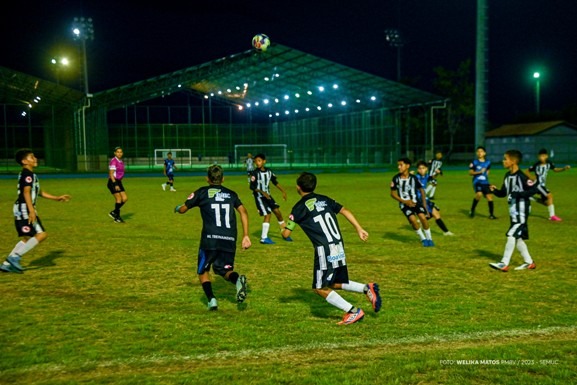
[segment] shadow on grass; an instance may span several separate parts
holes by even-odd
[[[57,250],[51,252],[48,254],[37,259],[31,261],[29,265],[26,268],[26,270],[30,270],[39,269],[43,268],[48,267],[56,266],[55,260],[63,256],[65,250]]]
[[[236,296],[236,285],[218,276],[212,282],[212,287],[213,293],[219,304],[226,302],[236,304],[239,311],[243,311],[247,309],[247,302],[237,303]],[[193,288],[198,291],[198,301],[202,306],[207,307],[208,305],[208,300],[201,286],[198,282],[187,282],[186,285]],[[249,281],[247,285],[247,298],[250,299],[251,290]]]
[[[413,235],[414,233],[410,234],[410,233],[406,234],[405,232],[401,233],[393,232],[385,232],[382,236],[383,239],[393,240],[398,242],[405,243],[410,242],[415,240],[415,236]]]
[[[475,251],[475,255],[472,257],[475,258],[480,257],[492,260],[493,261],[497,261],[501,259],[502,255],[492,252],[485,250],[480,249],[476,249]]]
[[[326,300],[314,293],[312,289],[298,288],[291,288],[292,295],[288,295],[279,297],[279,302],[282,303],[296,302],[296,301],[304,303],[310,306],[311,312],[312,315],[319,318],[334,318],[334,315],[331,315],[329,310],[334,309],[334,307],[327,304]]]

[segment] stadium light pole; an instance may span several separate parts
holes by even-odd
[[[401,48],[404,46],[405,42],[399,30],[397,29],[386,29],[385,32],[385,38],[388,43],[392,47],[397,49],[397,81],[401,81]]]
[[[535,72],[533,73],[533,77],[535,80],[535,99],[536,113],[540,115],[540,74],[539,72]]]
[[[55,57],[51,59],[51,61],[52,67],[54,71],[57,85],[58,84],[60,84],[60,72],[61,70],[69,65],[69,61],[68,58],[64,57]]]

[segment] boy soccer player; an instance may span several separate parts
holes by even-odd
[[[252,245],[249,236],[248,215],[246,210],[236,193],[222,185],[224,178],[222,166],[214,164],[209,167],[207,173],[208,186],[201,187],[189,195],[184,204],[175,207],[175,213],[183,214],[193,207],[199,207],[203,223],[197,263],[197,273],[205,294],[208,300],[208,310],[217,310],[218,306],[217,301],[213,293],[209,273],[212,265],[214,273],[222,277],[236,286],[236,299],[239,304],[245,300],[247,293],[247,278],[243,275],[239,275],[234,269],[237,235],[236,217],[233,208],[239,212],[243,229],[242,248],[247,249]]]
[[[510,216],[511,224],[506,234],[507,240],[503,256],[501,262],[490,263],[490,267],[504,272],[508,271],[512,254],[516,246],[524,260],[523,264],[515,268],[515,270],[535,269],[536,267],[525,242],[529,238],[527,221],[530,211],[530,197],[538,192],[537,188],[538,184],[529,179],[527,175],[518,168],[522,158],[522,154],[517,150],[509,150],[504,153],[503,165],[508,171],[505,175],[502,187],[498,189],[492,184],[490,188],[498,198],[507,196]]]
[[[427,208],[431,216],[435,219],[436,223],[441,229],[446,237],[455,235],[450,231],[448,229],[441,217],[440,212],[440,208],[434,203],[433,203],[429,197],[425,197]],[[430,179],[434,179],[428,169],[427,163],[423,161],[419,161],[417,164],[417,172],[416,176],[419,182],[422,186],[426,186]],[[420,190],[417,190],[418,197],[418,201],[422,201]]]
[[[124,221],[120,216],[120,210],[127,200],[127,195],[122,182],[125,172],[125,167],[122,160],[123,154],[123,149],[117,146],[114,150],[115,157],[109,162],[109,176],[107,186],[110,192],[113,196],[115,200],[115,209],[108,214],[116,223],[123,223]]]
[[[12,250],[9,255],[0,267],[0,271],[5,272],[9,272],[22,273],[24,269],[21,265],[21,257],[47,238],[48,236],[36,211],[36,201],[39,196],[47,199],[66,202],[70,200],[70,195],[66,195],[55,196],[41,190],[38,178],[34,171],[38,165],[38,161],[31,149],[21,149],[16,152],[15,157],[16,162],[23,167],[18,178],[18,197],[14,204],[13,212],[15,219],[15,226],[19,237],[23,238]]]
[[[360,239],[364,241],[368,240],[368,233],[364,230],[350,211],[329,197],[314,193],[317,182],[316,175],[304,171],[297,179],[297,191],[301,198],[294,206],[289,217],[289,221],[281,233],[284,238],[288,238],[298,223],[314,246],[315,254],[312,289],[329,303],[345,312],[343,319],[337,324],[346,325],[360,321],[364,316],[364,311],[360,308],[354,306],[339,295],[335,290],[342,290],[360,293],[364,293],[371,304],[375,313],[381,309],[381,300],[378,284],[374,283],[363,284],[349,280],[344,248],[344,241],[338,223],[336,215],[340,213],[354,226]]]
[[[245,160],[246,169],[248,178],[248,183],[250,184],[251,179],[251,175],[254,170],[254,161],[253,157],[251,153],[249,153],[248,152],[247,157]]]
[[[410,173],[411,160],[407,158],[402,158],[397,161],[399,173],[394,176],[391,183],[391,197],[399,202],[399,207],[419,237],[424,247],[430,247],[434,246],[432,239],[430,227],[427,218],[430,214],[427,208],[425,197],[425,191],[415,175]],[[420,193],[420,202],[417,200],[418,196],[418,190]]]
[[[172,157],[172,153],[168,151],[167,157],[164,161],[163,173],[168,178],[167,182],[162,184],[162,188],[165,192],[167,186],[170,186],[170,192],[177,192],[174,188],[174,173],[177,169],[174,159]]]
[[[253,192],[255,198],[255,202],[260,215],[263,219],[262,230],[260,244],[272,244],[276,243],[267,236],[270,228],[270,223],[271,213],[274,213],[282,230],[286,226],[278,205],[273,198],[270,192],[270,182],[274,185],[282,192],[283,200],[287,200],[287,194],[283,187],[279,184],[276,176],[273,171],[266,167],[266,156],[263,154],[256,154],[254,160],[256,168],[252,173],[250,177],[250,188]],[[286,237],[285,241],[292,241],[291,237]]]
[[[549,220],[554,221],[562,221],[562,219],[555,215],[555,210],[553,202],[553,195],[546,187],[547,174],[551,169],[555,172],[562,172],[570,169],[570,165],[566,165],[563,167],[557,167],[548,159],[549,155],[547,149],[541,149],[538,154],[538,161],[529,168],[528,173],[532,172],[535,173],[536,178],[539,183],[540,189],[539,193],[542,199],[536,201],[548,207]],[[531,178],[530,174],[527,175]]]
[[[435,152],[435,158],[430,160],[428,163],[429,173],[428,172],[429,177],[428,184],[422,186],[425,188],[426,197],[430,199],[434,199],[435,194],[437,185],[437,177],[443,175],[442,171],[443,159],[442,161],[443,155],[442,151],[439,150]]]
[[[494,208],[493,195],[490,189],[489,176],[491,162],[486,159],[486,151],[484,147],[478,145],[476,152],[477,159],[470,163],[469,168],[469,175],[473,177],[473,187],[475,194],[469,215],[472,219],[475,215],[475,210],[477,205],[483,196],[487,199],[489,210],[489,219],[497,219],[494,215]]]

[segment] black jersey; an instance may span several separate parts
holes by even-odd
[[[508,172],[505,175],[502,187],[498,190],[494,190],[493,193],[499,197],[508,197],[509,214],[513,223],[525,223],[530,212],[530,197],[540,192],[538,182],[534,182],[524,173],[520,170],[518,170],[514,173]]]
[[[417,203],[418,195],[418,191],[423,187],[416,176],[410,173],[406,179],[402,177],[401,173],[397,173],[393,178],[391,184],[391,190],[396,190],[400,198],[404,200],[410,200]]]
[[[37,198],[40,193],[40,186],[39,181],[35,173],[29,170],[24,168],[20,173],[18,179],[18,195],[17,199],[14,204],[13,208],[13,212],[16,220],[29,219],[29,213],[24,196],[24,187],[31,187],[31,197],[33,206],[35,207]]]
[[[343,238],[338,224],[337,215],[341,210],[343,206],[338,203],[334,200],[326,196],[314,193],[310,193],[303,197],[295,204],[289,217],[293,222],[297,223],[301,227],[312,243],[315,249],[316,262],[320,270],[327,270],[329,262],[332,268],[346,265]]]
[[[264,170],[258,169],[252,171],[251,176],[250,188],[255,196],[260,196],[262,195],[254,190],[258,190],[257,189],[265,192],[270,195],[270,183],[276,186],[278,184],[277,177],[271,169],[265,167]]]
[[[548,161],[545,163],[537,162],[529,168],[529,172],[534,172],[540,185],[544,186],[546,185],[547,175],[550,170],[555,169],[555,165],[552,162]]]
[[[199,207],[203,221],[203,225],[200,246],[204,250],[217,250],[235,252],[236,248],[237,231],[236,216],[235,209],[242,205],[238,195],[233,191],[221,185],[211,185],[202,187],[189,195],[185,203],[188,208]]]

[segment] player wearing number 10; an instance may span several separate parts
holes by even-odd
[[[235,192],[223,186],[222,182],[224,181],[223,170],[220,165],[212,165],[208,168],[207,177],[208,186],[201,187],[189,195],[184,204],[176,207],[174,212],[183,214],[193,207],[199,207],[203,223],[200,245],[198,255],[197,273],[208,301],[208,310],[217,310],[217,301],[213,293],[209,273],[212,265],[214,273],[221,276],[236,286],[236,298],[238,303],[242,303],[247,296],[246,277],[234,271],[237,234],[237,229],[235,209],[239,212],[243,229],[242,248],[246,249],[250,247],[251,243],[248,233],[248,215],[246,209]]]
[[[329,303],[345,312],[343,319],[339,324],[344,325],[351,324],[361,320],[365,314],[362,309],[354,306],[344,299],[335,291],[340,289],[360,293],[365,293],[375,312],[379,311],[381,307],[381,301],[378,284],[374,283],[363,284],[349,280],[344,248],[344,242],[338,223],[336,215],[340,213],[354,226],[361,240],[366,241],[369,234],[364,230],[350,211],[329,197],[314,193],[317,181],[315,174],[304,172],[297,178],[297,191],[302,199],[294,205],[286,227],[282,231],[282,237],[287,238],[295,228],[296,224],[300,226],[311,241],[315,250],[315,256],[312,289]]]

